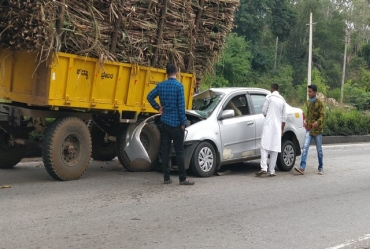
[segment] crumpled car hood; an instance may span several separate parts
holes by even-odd
[[[203,117],[195,111],[191,110],[186,110],[186,114],[196,117],[200,118],[201,119],[206,119]]]

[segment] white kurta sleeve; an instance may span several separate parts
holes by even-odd
[[[265,117],[267,114],[270,100],[269,96],[267,96],[262,109],[262,113]]]

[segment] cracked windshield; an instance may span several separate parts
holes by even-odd
[[[193,101],[192,110],[196,112],[199,115],[205,118],[208,118],[213,112],[217,106],[224,96],[222,94],[211,91],[207,91],[203,93],[193,99]]]

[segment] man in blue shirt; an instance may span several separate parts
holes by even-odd
[[[180,185],[192,185],[195,183],[187,179],[185,170],[183,153],[184,149],[184,132],[186,119],[185,110],[184,87],[176,78],[177,74],[177,70],[176,66],[172,64],[168,64],[166,67],[166,71],[168,79],[160,83],[148,94],[147,99],[153,108],[159,111],[161,115],[161,123],[160,128],[162,140],[162,153],[161,157],[162,161],[162,167],[164,174],[164,184],[168,184],[172,183],[170,176],[169,155],[170,153],[171,141],[173,141],[174,147],[176,154],[176,159],[178,166]],[[154,99],[159,96],[160,104],[158,104]]]

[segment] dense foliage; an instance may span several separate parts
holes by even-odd
[[[337,109],[331,110],[328,109],[326,112],[326,118],[324,128],[324,135],[330,136],[335,135],[345,136],[348,135],[359,135],[370,134],[370,115],[366,115],[356,110],[352,110],[346,111],[341,109]]]
[[[332,98],[339,102],[341,101],[342,76],[344,76],[343,103],[336,108],[331,107],[327,112],[327,122],[325,128],[325,135],[370,134],[370,113],[370,105],[370,0],[241,0],[239,9],[236,14],[234,33],[227,38],[227,46],[217,64],[213,75],[204,76],[203,87],[236,86],[254,86],[269,89],[270,83],[278,83],[281,87],[280,91],[291,105],[302,106],[306,99],[308,63],[309,31],[309,22],[310,10],[313,15],[313,38],[311,83],[317,85],[321,93],[327,98]],[[347,46],[345,62],[346,69],[343,75],[344,54],[346,42]]]
[[[234,33],[227,38],[227,46],[216,66],[212,76],[205,76],[203,87],[215,86],[254,86],[269,88],[271,83],[276,82],[281,85],[281,92],[292,104],[299,105],[306,99],[309,33],[309,16],[311,10],[313,15],[312,84],[318,85],[320,91],[327,97],[334,98],[339,102],[341,85],[342,80],[345,43],[347,40],[346,70],[344,76],[344,93],[343,103],[353,105],[360,111],[370,109],[370,2],[365,0],[241,0],[239,8],[236,14]]]

